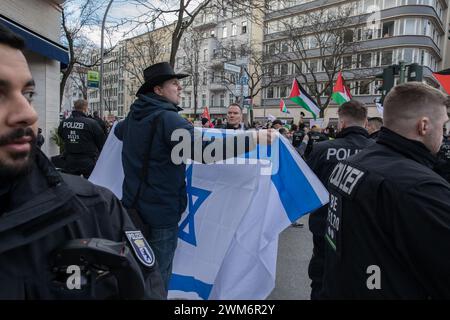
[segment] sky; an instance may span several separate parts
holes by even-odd
[[[138,17],[150,11],[143,5],[138,5],[134,2],[129,0],[114,0],[107,16],[106,29],[110,28],[113,25],[117,25],[122,19]],[[109,47],[110,45],[115,45],[118,41],[144,33],[149,29],[144,25],[130,32],[130,31],[135,25],[129,25],[119,27],[117,31],[111,32],[110,39],[109,41],[105,32],[105,47]],[[100,46],[101,36],[101,24],[90,28],[90,30],[85,33],[88,38]],[[158,8],[167,8],[166,4],[162,3],[168,1],[154,0],[149,0],[147,1]],[[166,24],[174,21],[177,16],[173,15],[166,15],[164,19]],[[104,4],[102,9],[98,11],[102,19],[105,11],[109,0],[103,0]],[[169,0],[172,5],[178,5],[179,1]],[[163,26],[163,21],[156,23],[156,27]],[[75,0],[75,4],[83,2],[85,0]],[[199,2],[194,0],[194,4]]]

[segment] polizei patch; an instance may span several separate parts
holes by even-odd
[[[357,186],[363,179],[365,172],[348,164],[342,162],[337,164],[332,173],[329,179],[329,186],[333,187],[339,190],[341,194],[346,195],[344,196],[352,197],[355,192]]]
[[[125,231],[126,236],[136,256],[142,264],[148,267],[153,267],[155,263],[155,258],[154,253],[149,244],[148,244],[141,231]]]

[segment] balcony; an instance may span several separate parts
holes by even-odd
[[[218,92],[219,91],[223,91],[227,90],[226,86],[224,84],[217,82],[212,82],[214,83],[210,83],[208,87],[209,90],[214,92],[214,91]]]
[[[199,17],[198,21],[194,21],[193,26],[193,28],[199,30],[203,30],[212,28],[216,26],[218,22],[217,17],[213,16],[208,16],[206,17],[202,16],[200,17]]]

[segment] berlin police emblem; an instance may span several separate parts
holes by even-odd
[[[134,253],[141,263],[148,267],[153,267],[155,262],[155,258],[154,253],[149,244],[148,244],[141,231],[125,231],[128,241],[133,249]]]

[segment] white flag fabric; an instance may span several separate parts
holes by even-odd
[[[381,103],[377,102],[376,105],[377,110],[381,117],[383,117],[384,109],[383,105]]]
[[[180,221],[179,239],[173,265],[173,273],[169,287],[169,298],[196,299],[266,299],[275,286],[276,266],[279,233],[303,215],[313,211],[328,202],[328,192],[286,139],[280,135],[268,149],[260,147],[240,159],[230,159],[214,164],[207,165],[195,163],[187,165],[186,178],[188,206]],[[117,159],[122,159],[120,154],[121,142],[111,133],[90,179],[94,183],[110,188],[116,195],[122,195],[117,182],[121,168],[117,168]],[[204,130],[205,135],[215,135],[221,131],[220,135],[239,134],[234,131]]]

